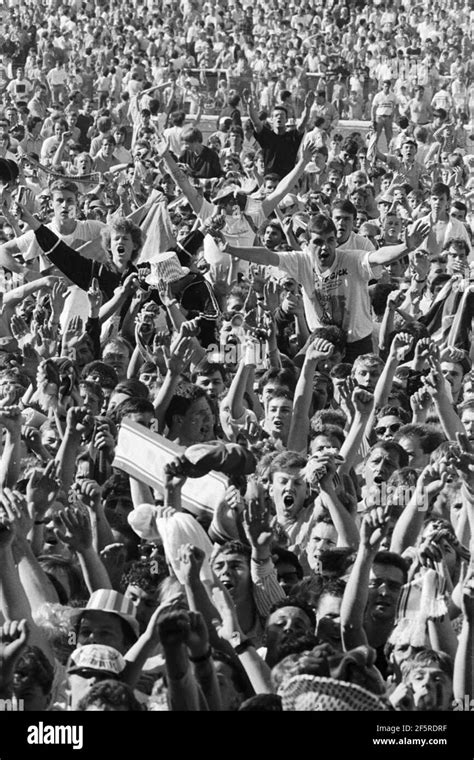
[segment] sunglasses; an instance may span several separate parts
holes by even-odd
[[[388,432],[391,434],[395,434],[400,428],[401,427],[401,423],[394,423],[392,424],[387,426],[383,426],[377,427],[374,429],[376,434],[381,436]]]

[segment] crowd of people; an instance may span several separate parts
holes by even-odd
[[[455,711],[474,697],[474,429],[472,196],[474,192],[472,15],[470,2],[434,0],[424,7],[405,0],[262,2],[182,0],[132,2],[12,0],[0,17],[0,418],[0,698],[25,711]]]

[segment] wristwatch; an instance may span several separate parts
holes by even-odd
[[[241,654],[245,651],[251,646],[253,646],[253,642],[250,638],[246,637],[239,631],[234,631],[231,636],[230,642],[233,648],[237,655]]]

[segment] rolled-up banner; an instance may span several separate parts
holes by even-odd
[[[178,455],[183,453],[184,449],[166,438],[149,430],[140,424],[129,421],[123,421],[120,427],[113,466],[153,488],[162,491],[164,484],[163,467]],[[182,487],[182,507],[197,516],[205,515],[211,516],[219,503],[224,499],[226,490],[228,486],[228,480],[225,475],[213,471],[203,477],[187,479]]]

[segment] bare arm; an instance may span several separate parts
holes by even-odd
[[[292,417],[288,442],[288,450],[307,452],[309,428],[309,417],[313,393],[313,379],[317,364],[321,359],[329,357],[333,352],[334,348],[332,344],[322,339],[316,339],[307,349],[302,370],[299,377],[295,392]]]
[[[176,184],[177,184],[189,202],[193,210],[197,214],[199,214],[203,205],[203,198],[189,180],[188,176],[178,165],[171,155],[168,147],[162,147],[159,155],[161,156],[168,169],[168,170]]]
[[[375,510],[371,513],[365,515],[362,522],[359,549],[344,592],[341,609],[341,627],[344,650],[348,651],[358,646],[368,644],[367,634],[364,628],[364,618],[368,597],[370,571],[381,540],[386,529],[386,522],[382,516],[378,514],[379,510]]]
[[[272,193],[263,200],[262,205],[262,211],[268,218],[275,209],[280,201],[292,190],[301,177],[307,164],[311,159],[313,147],[309,142],[305,147],[299,160],[292,171],[283,178]]]
[[[311,109],[314,103],[315,99],[315,95],[313,91],[309,91],[306,96],[304,103],[304,108],[300,119],[297,124],[297,130],[300,134],[304,132],[310,116]]]
[[[474,585],[472,577],[472,567],[471,569],[470,578],[465,584],[463,591],[462,603],[464,615],[463,623],[454,665],[453,691],[456,699],[464,700],[466,694],[471,700],[474,696]]]
[[[439,493],[445,482],[445,475],[440,475],[433,465],[429,465],[422,472],[417,481],[415,492],[395,524],[391,542],[390,551],[402,554],[409,546],[415,546],[423,526],[429,502]]]
[[[279,266],[279,258],[278,254],[264,247],[248,247],[250,248],[231,246],[227,242],[223,250],[231,255],[243,260],[266,266]]]
[[[359,544],[359,533],[353,518],[338,498],[334,485],[330,477],[325,477],[320,481],[321,493],[321,503],[328,509],[333,523],[338,535],[337,546],[357,548]]]
[[[346,438],[339,452],[344,461],[339,468],[340,473],[348,473],[354,463],[373,413],[374,402],[374,398],[372,394],[360,388],[356,388],[352,395],[352,401],[354,406],[355,412],[353,419]]]
[[[54,655],[47,641],[33,620],[31,606],[20,579],[15,563],[11,545],[14,537],[13,523],[3,518],[2,523],[4,528],[0,545],[0,610],[6,620],[17,620],[26,619],[29,623],[31,634],[29,644],[39,646],[50,661],[54,662]]]
[[[99,556],[93,546],[91,522],[87,514],[78,509],[68,508],[59,513],[58,520],[60,527],[55,529],[56,537],[68,546],[71,550],[76,552],[86,585],[91,594],[97,589],[111,589],[112,585],[106,569]]]
[[[228,392],[225,398],[221,403],[221,408],[229,408],[231,419],[240,419],[245,412],[244,399],[245,392],[248,384],[249,378],[254,375],[256,363],[254,352],[255,348],[253,344],[249,347],[246,346],[244,355],[234,376]]]
[[[263,130],[264,126],[258,116],[258,111],[255,106],[252,96],[248,90],[244,90],[242,94],[242,102],[248,106],[248,114],[256,133],[259,134]]]

